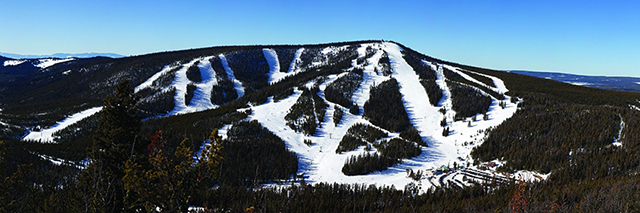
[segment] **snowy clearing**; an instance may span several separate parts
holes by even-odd
[[[584,82],[567,82],[567,83],[578,86],[585,86],[592,85],[592,83]]]
[[[8,60],[4,61],[3,65],[6,66],[16,66],[21,64],[27,61],[28,60]]]
[[[40,59],[38,63],[38,64],[34,65],[42,69],[52,66],[56,64],[65,62],[73,60],[76,60],[73,58],[68,58],[64,59]]]
[[[61,130],[79,121],[94,114],[99,112],[103,107],[94,107],[74,114],[57,123],[49,128],[38,131],[33,131],[26,135],[22,140],[25,141],[27,140],[38,141],[42,143],[50,143],[54,142],[54,138],[53,134],[56,132]]]
[[[622,132],[625,126],[625,123],[621,115],[619,115],[620,119],[619,130],[617,137],[614,138],[612,144],[613,145],[619,147],[623,145],[620,141],[619,141],[622,136]]]

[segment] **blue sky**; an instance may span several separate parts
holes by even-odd
[[[557,71],[578,74],[640,77],[640,1],[429,1],[425,0],[396,2],[392,1],[215,1],[123,1],[119,0],[101,1],[4,1],[0,2],[0,52],[23,54],[37,54],[97,52],[111,52],[126,55],[137,55],[155,52],[224,45],[281,44],[302,44],[374,39],[394,40],[427,55],[459,63],[495,69],[516,69],[542,71]]]

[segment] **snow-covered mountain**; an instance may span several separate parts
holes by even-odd
[[[102,98],[109,95],[117,82],[128,79],[139,99],[138,107],[145,121],[141,135],[147,136],[160,129],[176,138],[187,134],[198,144],[206,144],[209,133],[216,128],[230,144],[242,137],[261,137],[249,127],[256,124],[274,134],[298,160],[297,172],[311,182],[330,182],[393,185],[399,188],[418,183],[426,189],[430,187],[464,186],[476,181],[488,180],[496,168],[482,165],[490,161],[490,165],[506,163],[501,158],[481,162],[470,155],[472,151],[483,144],[492,131],[511,118],[532,95],[521,89],[531,86],[540,91],[551,87],[538,87],[530,78],[499,71],[484,72],[476,68],[444,61],[421,54],[397,43],[381,41],[363,41],[314,45],[300,45],[221,47],[161,53],[116,59],[60,59],[56,61],[38,61],[3,59],[4,67],[19,66],[24,63],[47,65],[27,77],[17,78],[0,88],[0,120],[4,136],[51,144],[86,144],[96,127]],[[543,179],[545,175],[519,169],[518,173],[528,179]],[[411,175],[414,171],[430,173],[422,178]],[[497,178],[507,180],[514,174],[498,174]],[[509,93],[513,86],[518,86],[519,92]],[[487,167],[488,171],[477,170]]]
[[[236,110],[252,112],[243,120],[255,120],[284,141],[289,150],[299,157],[299,173],[303,173],[311,182],[328,182],[380,184],[390,184],[401,187],[413,181],[407,175],[407,170],[423,171],[444,166],[465,165],[472,161],[469,155],[473,147],[480,145],[486,135],[486,130],[495,127],[513,115],[517,109],[518,100],[503,94],[509,91],[502,80],[496,77],[467,70],[424,57],[391,42],[365,42],[352,44],[328,45],[313,47],[265,47],[243,51],[231,51],[195,57],[172,62],[135,84],[135,92],[141,95],[140,107],[154,117],[166,117],[215,109],[235,100],[298,76],[315,75],[309,79],[289,88],[291,93],[278,98],[269,95],[264,103],[249,102],[248,106]],[[383,155],[392,142],[417,149],[416,154],[397,157],[400,161],[376,170],[361,172],[367,175],[347,175],[343,168],[346,162],[351,158],[368,155]],[[22,139],[49,143],[58,141],[61,136],[52,133],[69,127],[78,128],[72,124],[98,112],[100,107],[93,107],[77,113],[53,126],[33,129]],[[398,101],[399,108],[390,109],[399,112],[401,117],[388,117],[383,119],[407,120],[409,126],[398,128],[392,127],[376,119],[374,113],[391,113],[377,111],[372,98],[377,98],[373,93],[398,93],[401,99],[384,101]],[[346,148],[348,140],[362,124],[379,131],[385,136]],[[303,113],[291,117],[297,107],[315,107],[312,114]],[[471,109],[465,101],[475,101],[487,103],[482,109]],[[316,127],[310,132],[301,131],[298,127],[311,123]],[[15,66],[26,61],[10,60],[4,62],[6,66]],[[398,89],[389,91],[383,90],[382,85],[391,83]],[[404,134],[412,129],[417,130],[414,139]],[[223,133],[234,127],[232,123],[221,127]],[[425,184],[443,185],[437,182],[424,180]],[[67,75],[77,71],[72,69],[60,74]],[[328,96],[337,92],[339,97]],[[161,110],[147,106],[160,106]],[[326,71],[327,67],[339,69]],[[303,101],[310,97],[311,103]],[[322,103],[323,109],[316,109]]]

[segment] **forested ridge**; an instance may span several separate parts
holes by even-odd
[[[33,90],[21,87],[28,99],[18,100],[13,93],[3,91],[0,119],[12,124],[47,127],[69,114],[100,105],[107,109],[56,133],[56,144],[19,140],[21,128],[6,126],[0,143],[0,212],[152,212],[156,211],[183,212],[194,206],[205,212],[640,212],[640,112],[632,106],[640,106],[640,94],[587,88],[554,81],[458,64],[429,57],[402,45],[404,60],[414,69],[433,106],[437,108],[444,95],[435,68],[442,68],[443,81],[451,91],[452,110],[457,112],[456,119],[463,120],[484,114],[486,120],[495,119],[487,115],[489,108],[510,101],[518,107],[514,115],[499,125],[485,130],[488,134],[470,154],[474,163],[499,160],[498,172],[536,171],[550,176],[544,181],[524,183],[515,178],[505,183],[494,180],[474,182],[462,188],[452,184],[429,188],[416,181],[402,188],[385,185],[373,185],[309,182],[308,175],[300,172],[307,162],[293,151],[289,141],[253,118],[252,106],[286,100],[292,102],[282,119],[291,123],[282,126],[301,133],[299,141],[314,149],[311,140],[327,132],[318,132],[322,125],[339,126],[359,115],[368,123],[354,123],[346,127],[337,149],[323,152],[348,154],[347,160],[337,167],[346,175],[376,174],[422,154],[430,139],[421,137],[407,111],[398,81],[391,75],[388,52],[382,53],[375,70],[385,80],[373,85],[364,105],[357,106],[355,94],[367,83],[363,69],[367,64],[354,47],[365,41],[315,45],[218,47],[152,54],[121,59],[100,58],[72,65],[65,64],[24,80],[43,87]],[[170,65],[187,64],[192,58],[223,54],[246,91],[240,98],[219,57],[209,60],[219,81],[211,90],[211,102],[220,107],[199,112],[163,117],[173,107],[176,90],[158,89],[170,84],[176,71]],[[302,71],[269,84],[267,73],[269,69],[261,48],[271,48],[277,51],[281,73],[288,73],[292,64]],[[90,75],[72,69],[69,79],[79,82],[97,81],[93,88],[55,81],[57,72],[70,66],[100,74],[89,80]],[[185,75],[194,86],[187,86],[187,96],[194,97],[195,85],[202,82],[200,68],[189,66]],[[132,88],[166,66],[168,72],[153,82],[153,86],[135,93]],[[65,103],[56,103],[51,91],[80,88],[78,93],[59,97]],[[503,95],[495,91],[496,84],[484,74],[502,79],[509,91]],[[487,86],[469,81],[443,65],[451,66]],[[335,52],[325,55],[320,54],[327,45],[339,47]],[[54,165],[46,157],[71,161]],[[295,51],[304,48],[299,60],[294,63]],[[363,56],[372,57],[375,49],[367,49]]]

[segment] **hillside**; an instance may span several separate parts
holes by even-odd
[[[52,181],[76,174],[63,168],[84,168],[99,127],[105,97],[112,95],[117,83],[126,80],[137,97],[135,116],[143,120],[135,138],[145,143],[160,130],[169,152],[177,152],[186,137],[198,157],[213,142],[210,133],[216,129],[226,157],[215,180],[220,186],[257,187],[314,184],[320,189],[326,184],[360,184],[403,189],[425,205],[432,195],[457,196],[447,190],[474,191],[480,186],[504,185],[506,190],[490,196],[486,190],[474,203],[492,196],[495,203],[510,196],[517,180],[540,181],[547,184],[530,190],[546,190],[555,183],[572,188],[578,182],[628,176],[636,173],[640,165],[638,154],[640,94],[588,88],[549,80],[453,63],[426,56],[398,43],[381,41],[363,41],[312,45],[246,46],[218,47],[159,53],[118,59],[98,58],[58,61],[2,59],[8,77],[0,85],[0,123],[7,150],[7,175],[25,163],[34,163],[37,168],[53,166],[62,170]],[[561,197],[536,198],[542,206]],[[42,67],[16,68],[24,63]],[[474,206],[483,211],[491,208]],[[207,202],[193,201],[200,206]]]

